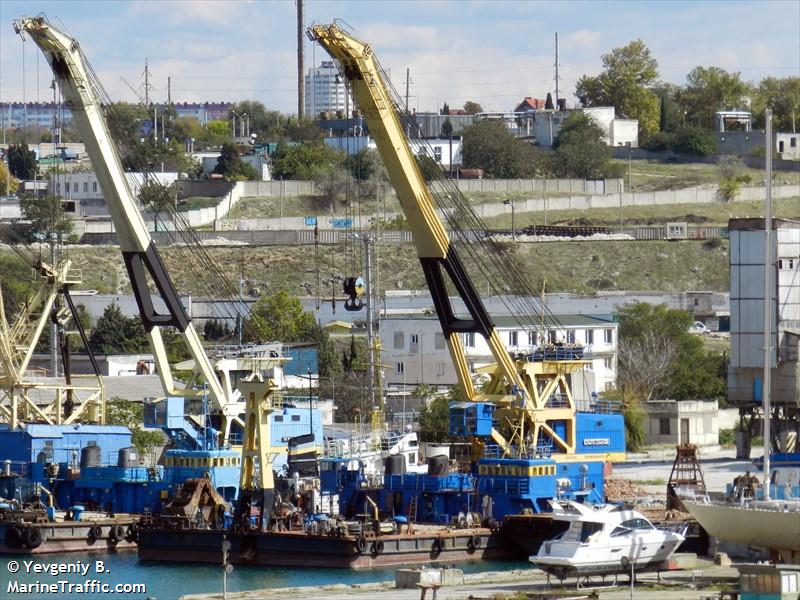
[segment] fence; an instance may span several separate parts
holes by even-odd
[[[220,246],[252,245],[257,246],[294,246],[311,245],[315,243],[313,231],[297,230],[245,230],[241,231],[197,231],[193,234],[202,242]],[[727,227],[715,226],[697,226],[682,222],[653,226],[610,227],[611,234],[625,234],[636,240],[654,240],[679,239],[698,240],[729,237]],[[410,243],[414,240],[411,232],[406,230],[373,232],[377,243],[386,244]],[[319,230],[319,243],[325,245],[340,243],[351,239],[352,233],[347,230]],[[112,232],[88,232],[83,235],[82,243],[104,245],[117,243],[116,234]],[[182,239],[172,231],[156,231],[151,234],[157,245],[164,246],[182,243]],[[476,239],[483,236],[482,232],[467,234],[467,239]],[[572,238],[552,238],[567,241]]]

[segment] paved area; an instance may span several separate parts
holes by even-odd
[[[674,460],[674,448],[670,451],[665,449],[663,453],[657,453],[655,457],[640,457],[633,455],[624,463],[615,463],[612,477],[620,477],[639,482],[652,482],[663,479],[664,484],[639,485],[649,492],[664,495]],[[748,471],[757,472],[751,460],[735,460],[735,449],[707,450],[700,449],[700,462],[708,491],[724,491],[726,484],[731,483],[735,477]],[[751,454],[751,459],[756,459],[762,455],[762,448],[754,448]]]
[[[707,566],[701,569],[663,573],[659,582],[656,574],[648,573],[637,577],[638,582],[632,593],[627,580],[622,576],[615,587],[596,588],[599,600],[619,600],[633,598],[651,600],[703,600],[716,597],[719,589],[731,589],[736,587],[738,573],[735,568]],[[549,593],[563,592],[565,598],[589,593],[593,588],[576,590],[574,579],[570,581],[568,588],[549,588],[544,575],[540,570],[532,569],[528,571],[494,572],[467,576],[468,583],[456,586],[439,588],[437,596],[438,600],[496,599],[509,598],[522,593]],[[390,581],[378,584],[327,586],[308,588],[293,588],[257,590],[227,594],[228,600],[257,600],[263,598],[323,598],[327,600],[346,600],[376,598],[383,600],[418,600],[421,595],[418,589],[396,589]],[[221,594],[210,594],[185,596],[183,600],[221,600]],[[430,590],[427,597],[432,597]]]

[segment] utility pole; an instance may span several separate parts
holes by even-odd
[[[146,57],[145,62],[145,68],[144,72],[145,82],[145,106],[149,108],[149,91],[150,87],[149,78],[149,69],[148,60]]]
[[[406,75],[405,98],[405,111],[407,115],[409,112],[409,98],[410,76],[410,68],[406,68]]]
[[[298,80],[298,122],[302,119],[304,115],[305,92],[304,87],[304,11],[303,0],[297,0],[297,58]]]
[[[772,350],[771,325],[773,314],[771,297],[772,293],[772,274],[774,267],[772,260],[772,164],[773,147],[772,126],[772,110],[768,107],[765,111],[766,127],[766,154],[765,158],[766,182],[764,261],[764,353],[763,358],[764,362],[762,392],[762,406],[764,414],[763,435],[764,453],[763,457],[764,487],[764,499],[770,501],[771,406],[771,366]]]
[[[372,251],[373,239],[370,234],[364,234],[362,238],[365,248],[365,276],[366,298],[367,328],[368,362],[368,385],[370,405],[374,411],[375,403],[375,357],[373,340],[374,338],[372,304]],[[381,401],[383,396],[381,389]]]
[[[168,106],[172,106],[171,97],[171,76],[168,76],[168,84],[167,88],[168,96],[167,102]]]
[[[559,106],[559,68],[559,61],[558,54],[559,50],[558,43],[558,34],[556,31],[555,36],[555,86],[556,104],[556,108],[560,107]]]

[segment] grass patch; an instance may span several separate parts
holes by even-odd
[[[722,291],[729,289],[728,242],[717,248],[706,249],[701,241],[661,242],[599,241],[579,242],[517,243],[514,249],[534,289],[540,289],[545,281],[547,292],[566,292],[590,295],[603,290],[648,290],[677,293],[688,289]],[[245,293],[253,296],[283,288],[295,295],[317,295],[317,280],[364,274],[352,270],[364,259],[357,247],[354,258],[352,243],[333,246],[321,246],[315,263],[314,246],[276,246],[206,247],[212,258],[229,277],[238,280],[239,269],[244,265]],[[118,247],[81,245],[69,247],[69,257],[83,273],[82,289],[95,289],[102,293],[130,293],[130,286]],[[378,291],[402,289],[425,289],[425,282],[413,244],[378,244],[376,251],[376,272]],[[179,293],[205,295],[206,270],[199,262],[195,252],[181,247],[161,247],[160,252]],[[477,288],[485,294],[485,283],[470,270]],[[330,299],[332,287],[329,283],[322,291],[322,296]]]
[[[658,486],[662,486],[667,484],[666,480],[662,478],[651,478],[653,479],[633,480],[632,479],[632,483],[637,485]]]
[[[220,203],[225,197],[186,197],[188,198],[178,201],[178,210],[182,212],[186,211],[212,207]]]

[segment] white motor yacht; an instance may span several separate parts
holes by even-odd
[[[557,538],[543,543],[537,555],[529,559],[540,568],[562,579],[574,575],[604,575],[618,573],[629,573],[632,565],[635,571],[658,568],[668,560],[684,540],[682,533],[655,528],[650,521],[637,511],[613,505],[590,506],[572,501],[551,501],[555,520],[570,522],[568,529]]]

